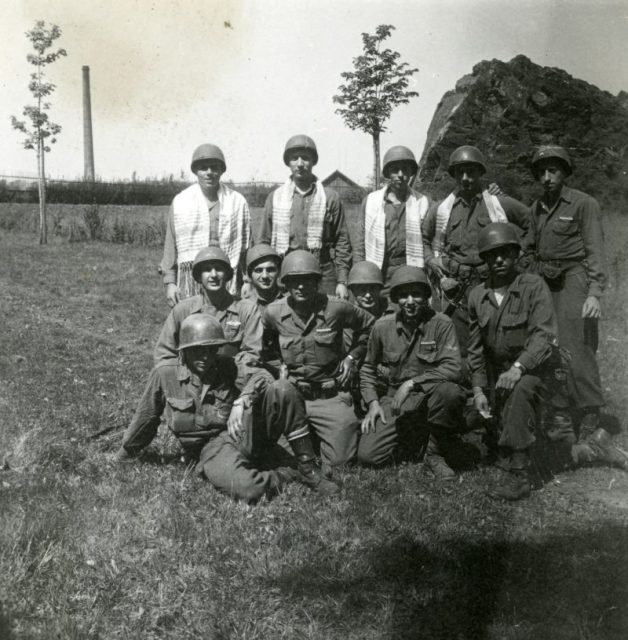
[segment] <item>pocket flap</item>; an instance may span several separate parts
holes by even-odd
[[[193,398],[187,398],[183,399],[177,398],[167,398],[168,403],[174,410],[179,411],[194,411],[195,406]]]

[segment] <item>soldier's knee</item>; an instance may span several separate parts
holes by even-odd
[[[458,404],[462,407],[466,401],[466,391],[459,385],[452,382],[442,382],[435,387],[432,394],[441,402],[445,405],[450,406]]]
[[[280,379],[272,382],[266,389],[266,397],[283,401],[294,398],[295,399],[299,397],[299,393],[292,383],[284,379]]]

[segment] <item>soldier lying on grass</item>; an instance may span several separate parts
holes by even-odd
[[[323,477],[315,459],[307,424],[294,427],[278,410],[278,395],[282,394],[281,384],[265,391],[264,379],[252,375],[241,393],[236,387],[237,368],[231,357],[219,355],[218,349],[227,343],[220,323],[207,314],[193,314],[182,321],[179,334],[180,362],[167,361],[153,369],[134,416],[124,435],[122,446],[115,456],[118,461],[136,457],[155,437],[163,413],[170,429],[178,439],[188,457],[198,461],[196,468],[221,492],[250,503],[279,492],[287,482],[297,480],[323,495],[337,494],[340,490],[337,484]],[[296,457],[296,461],[276,442],[283,433],[286,437]]]

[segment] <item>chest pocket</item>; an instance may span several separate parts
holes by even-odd
[[[552,227],[553,232],[558,235],[565,236],[571,236],[578,235],[579,231],[577,222],[575,221],[573,217],[562,216],[554,220]]]
[[[171,429],[175,434],[178,433],[190,432],[196,429],[195,422],[195,402],[193,398],[179,399],[181,398],[167,398],[167,403],[172,413]]]
[[[341,355],[341,349],[338,343],[338,332],[334,330],[327,330],[325,329],[321,331],[317,330],[313,331],[313,338],[315,345],[316,356],[318,364],[323,366],[340,359]]]
[[[421,342],[416,352],[416,357],[422,362],[428,364],[433,364],[437,359],[438,354],[437,350],[437,346],[435,341],[421,341]]]
[[[300,363],[301,343],[302,339],[298,336],[288,336],[280,334],[278,338],[282,358],[286,364],[293,365]]]
[[[524,313],[503,318],[502,323],[502,332],[505,346],[510,349],[521,350],[524,346],[528,337],[527,317]]]

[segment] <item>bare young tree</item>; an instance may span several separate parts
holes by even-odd
[[[53,44],[61,35],[61,30],[56,24],[50,24],[47,28],[44,21],[37,21],[34,28],[25,34],[31,43],[35,52],[27,55],[27,61],[36,67],[31,77],[28,87],[35,99],[36,104],[24,106],[22,114],[27,120],[19,120],[14,116],[10,117],[13,128],[25,134],[24,148],[35,150],[37,155],[40,222],[40,244],[47,244],[46,192],[45,175],[45,153],[50,151],[50,144],[56,143],[56,137],[61,130],[61,126],[50,121],[47,112],[51,106],[47,99],[55,89],[55,85],[44,80],[44,68],[66,54],[66,49],[60,48],[55,51],[49,51]]]
[[[379,189],[380,179],[380,133],[386,130],[384,124],[389,118],[394,107],[408,103],[410,98],[419,96],[417,92],[407,90],[410,77],[419,70],[409,67],[408,63],[398,61],[401,54],[388,48],[382,49],[382,42],[391,36],[391,31],[396,28],[392,25],[378,25],[374,35],[362,32],[363,54],[353,59],[354,71],[340,73],[346,84],[340,86],[338,95],[333,97],[333,102],[342,106],[335,111],[344,119],[346,125],[353,130],[359,129],[371,135],[373,140],[375,186]]]

